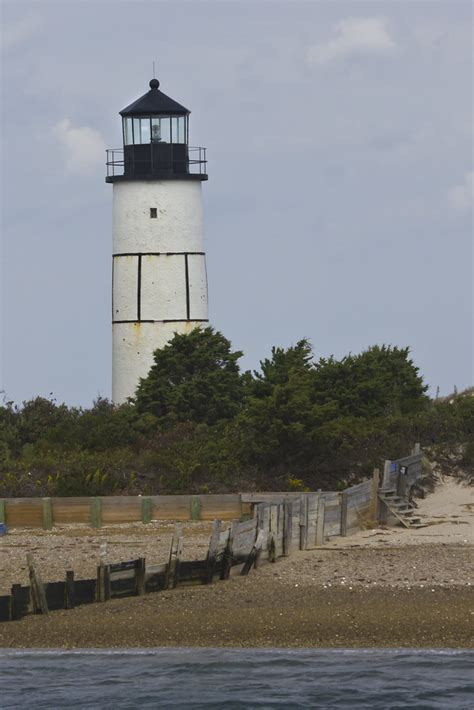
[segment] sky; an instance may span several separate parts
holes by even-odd
[[[287,347],[306,337],[312,342],[316,358],[357,353],[376,343],[408,346],[432,393],[446,394],[473,384],[473,281],[472,4],[463,0],[370,2],[318,1],[119,2],[110,0],[44,2],[2,1],[1,80],[1,389],[6,399],[20,402],[42,394],[73,405],[89,406],[97,396],[111,396],[111,242],[112,186],[105,183],[105,148],[121,147],[120,110],[147,91],[154,59],[161,90],[191,109],[190,145],[207,146],[209,182],[203,184],[211,323],[245,353],[241,367],[256,369],[274,345]]]

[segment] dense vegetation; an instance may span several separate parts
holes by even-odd
[[[116,493],[155,493],[210,492],[263,489],[294,490],[342,487],[363,477],[386,459],[406,454],[416,440],[435,453],[453,451],[468,470],[474,464],[474,397],[467,394],[433,401],[426,394],[427,389],[406,348],[375,346],[355,356],[314,360],[310,344],[304,339],[288,349],[272,348],[271,356],[261,362],[259,372],[241,372],[238,363],[242,353],[232,351],[230,341],[210,328],[175,337],[157,353],[149,375],[138,384],[135,400],[118,407],[101,398],[89,409],[74,408],[39,397],[17,407],[6,401],[0,408],[0,496],[25,495],[92,495]]]

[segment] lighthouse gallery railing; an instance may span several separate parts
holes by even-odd
[[[160,172],[170,172],[206,175],[207,169],[206,148],[202,147],[188,147],[186,153],[185,159],[181,160],[181,155],[173,155],[173,151],[172,144],[169,144],[171,149],[170,154],[170,160],[156,162],[153,157],[153,144],[150,144],[150,153],[146,160],[146,164],[150,166],[150,174],[153,175]],[[106,163],[107,169],[107,177],[117,177],[125,175],[125,163],[124,148],[118,149],[106,149],[107,159]],[[132,177],[135,172],[143,175],[142,169],[135,171],[135,165],[127,163],[127,171]]]

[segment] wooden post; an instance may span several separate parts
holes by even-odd
[[[171,544],[169,558],[165,576],[165,589],[173,588],[177,586],[178,580],[179,566],[182,550],[182,530],[181,525],[176,524]]]
[[[96,597],[98,602],[105,602],[105,565],[101,564],[97,566],[97,576]]]
[[[191,496],[191,520],[195,521],[200,520],[201,514],[201,503],[200,496]]]
[[[257,538],[245,562],[241,571],[241,576],[247,576],[251,568],[257,561],[260,552],[262,547],[263,541],[265,534],[263,529],[259,529],[258,532]]]
[[[139,558],[138,563],[136,570],[136,595],[140,596],[144,595],[146,590],[146,562],[145,558]]]
[[[269,562],[276,562],[276,544],[275,540],[278,534],[278,505],[271,505],[270,508],[269,531],[268,540],[268,556]]]
[[[28,553],[26,557],[29,571],[30,584],[32,593],[33,607],[34,612],[37,613],[48,614],[48,609],[45,591],[43,583],[40,577],[35,571],[33,557],[31,553]]]
[[[98,497],[92,497],[90,503],[90,519],[91,527],[96,528],[101,528],[101,499]]]
[[[111,589],[110,566],[102,563],[97,567],[97,601],[101,602],[105,602],[111,598]]]
[[[51,530],[53,526],[52,511],[51,499],[48,497],[42,498],[42,525],[44,530]]]
[[[12,606],[11,617],[12,615],[12,620],[20,620],[23,616],[23,606],[22,599],[21,584],[13,584],[11,588]]]
[[[348,494],[347,490],[341,491],[341,536],[347,536],[347,518],[348,498]]]
[[[235,523],[232,523],[230,528],[226,547],[224,553],[223,560],[223,564],[220,578],[222,580],[226,580],[229,578],[232,565],[233,551],[233,543],[235,527]]]
[[[372,478],[371,496],[370,513],[370,519],[375,522],[379,520],[379,502],[378,493],[380,481],[380,472],[378,468],[374,468]]]
[[[1,499],[0,500],[0,524],[4,524],[7,522],[6,521],[5,500]]]
[[[308,546],[308,496],[303,494],[300,498],[299,524],[300,528],[299,550],[306,550]]]
[[[283,556],[287,557],[291,554],[292,540],[292,502],[287,500],[284,504],[284,522],[283,545]]]
[[[74,571],[68,570],[66,572],[65,595],[65,609],[71,609],[75,608],[75,592]]]
[[[384,465],[384,470],[383,474],[382,487],[381,485],[382,490],[389,489],[390,487],[391,467],[391,463],[393,463],[389,460],[385,460]]]
[[[211,535],[207,557],[207,567],[205,579],[205,584],[211,584],[213,581],[217,550],[218,545],[221,526],[221,521],[215,520],[213,524],[212,534]]]
[[[143,524],[149,524],[152,519],[152,515],[153,501],[148,497],[142,497],[141,502],[141,516]]]
[[[322,496],[320,495],[318,502],[317,516],[316,529],[316,546],[320,546],[324,544],[324,529],[325,507],[325,502]]]
[[[421,447],[420,443],[415,443],[414,447],[413,448],[413,455],[415,455],[421,453]]]

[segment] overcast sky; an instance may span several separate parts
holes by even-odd
[[[2,388],[15,401],[52,393],[59,401],[88,406],[95,397],[111,395],[111,185],[105,184],[105,148],[121,146],[120,110],[147,91],[155,58],[162,91],[191,109],[191,144],[208,146],[209,182],[203,184],[211,322],[245,352],[242,367],[254,369],[274,345],[288,346],[304,336],[311,340],[317,357],[359,352],[372,344],[408,345],[432,392],[447,393],[473,384],[472,249],[473,170],[472,159],[472,5],[464,0],[368,2],[317,1],[187,2],[24,2],[3,1],[2,70]]]

